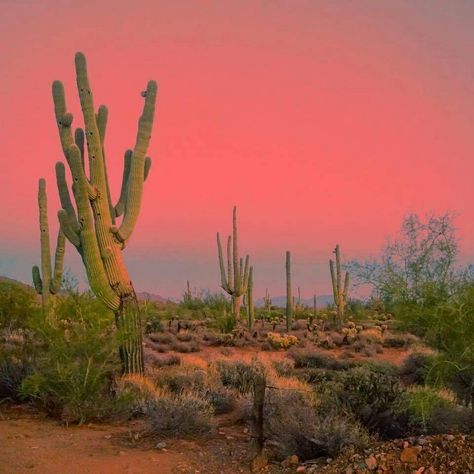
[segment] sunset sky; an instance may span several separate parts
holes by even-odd
[[[327,261],[335,244],[339,242],[345,260],[376,255],[388,236],[395,233],[406,213],[457,211],[462,263],[474,262],[474,3],[470,0],[356,0],[252,0],[131,0],[4,0],[0,2],[0,141],[1,145],[0,198],[0,274],[30,282],[32,265],[39,262],[39,235],[36,198],[38,177],[47,179],[51,228],[56,234],[58,201],[53,164],[63,159],[53,112],[51,82],[62,79],[76,126],[82,122],[75,85],[74,52],[85,52],[96,106],[104,102],[110,110],[106,146],[113,195],[118,196],[124,150],[134,145],[137,121],[144,100],[139,96],[149,79],[157,79],[159,89],[155,124],[149,154],[153,160],[138,225],[124,255],[136,289],[173,297],[180,297],[188,278],[193,286],[219,290],[215,232],[230,233],[232,205],[238,205],[241,253],[250,253],[254,266],[257,297],[268,287],[273,295],[284,294],[284,261],[287,248],[293,252],[294,285],[300,286],[304,297],[331,293]],[[86,279],[76,250],[69,244],[65,263],[82,282]]]

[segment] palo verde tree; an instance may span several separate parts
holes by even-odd
[[[138,130],[134,148],[125,152],[123,179],[120,197],[116,205],[112,204],[105,159],[104,144],[108,114],[107,108],[102,105],[96,110],[87,72],[85,55],[77,52],[75,59],[77,85],[84,122],[85,130],[77,128],[73,134],[72,128],[73,116],[67,109],[63,85],[60,81],[54,81],[52,88],[55,112],[62,148],[72,176],[75,207],[71,201],[63,163],[56,163],[56,175],[62,209],[58,213],[61,228],[67,239],[76,247],[83,261],[91,289],[104,304],[114,312],[117,325],[122,337],[120,356],[124,373],[143,373],[144,369],[141,324],[137,297],[123,260],[121,253],[132,234],[139,214],[144,184],[152,162],[146,155],[150,140],[155,110],[157,86],[155,81],[149,81],[143,94],[144,102],[143,112],[138,122]],[[84,141],[86,145],[89,168],[89,177],[86,173]],[[121,223],[117,220],[122,216]]]
[[[221,277],[221,288],[229,294],[232,298],[232,303],[233,313],[236,321],[240,321],[240,316],[241,296],[247,292],[249,277],[249,256],[247,255],[245,259],[245,266],[243,258],[239,258],[238,249],[237,209],[234,205],[233,212],[233,236],[228,236],[227,243],[227,273],[226,271],[219,231],[217,235],[218,257]]]
[[[41,264],[41,269],[35,265],[32,269],[32,276],[35,289],[37,293],[41,295],[43,312],[46,318],[51,315],[50,297],[58,292],[61,286],[62,281],[63,265],[65,250],[65,237],[60,227],[58,232],[54,264],[54,273],[52,269],[49,227],[47,205],[46,183],[44,179],[40,179],[38,190],[39,224],[40,228]]]

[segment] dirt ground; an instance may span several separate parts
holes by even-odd
[[[4,407],[0,412],[0,473],[5,474],[64,474],[120,474],[213,474],[250,473],[249,464],[252,453],[251,440],[242,427],[222,427],[214,438],[204,441],[179,440],[166,442],[166,446],[160,449],[149,440],[139,438],[140,426],[130,423],[125,426],[103,425],[67,426],[23,407]]]

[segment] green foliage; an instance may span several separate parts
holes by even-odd
[[[31,288],[13,281],[0,281],[0,330],[3,331],[23,330],[27,327],[30,320],[36,318],[39,313],[39,307],[34,290]]]
[[[230,361],[220,360],[215,363],[215,367],[220,378],[220,380],[223,386],[235,389],[242,393],[247,393],[252,392],[256,381],[261,378],[264,373],[264,367],[258,362],[254,362],[250,364],[238,361]]]
[[[399,413],[407,417],[409,430],[414,434],[425,433],[436,434],[462,430],[466,426],[463,426],[466,419],[466,413],[455,404],[452,399],[446,391],[441,391],[431,387],[416,386],[408,388],[400,397],[397,407]]]
[[[217,315],[215,320],[217,328],[222,334],[230,334],[235,328],[236,324],[235,315],[225,310],[223,312]]]
[[[60,300],[57,307],[57,320],[53,325],[46,318],[38,318],[31,323],[31,330],[35,333],[35,338],[42,347],[36,358],[33,373],[24,380],[22,386],[23,396],[37,401],[50,411],[60,415],[65,421],[82,423],[87,420],[105,416],[113,406],[111,389],[113,374],[118,368],[117,348],[121,337],[113,332],[113,315],[97,300],[89,293],[76,293],[72,292]]]

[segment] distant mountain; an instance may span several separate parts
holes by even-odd
[[[20,287],[27,289],[34,290],[34,288],[30,285],[14,279],[0,275],[0,283],[6,283],[19,286]]]
[[[333,304],[334,300],[332,295],[317,295],[317,307],[320,309],[326,308],[328,304]],[[272,306],[279,307],[286,307],[286,296],[277,296],[275,297],[271,297],[272,302]],[[314,307],[313,306],[313,298],[308,299],[301,299],[301,304],[302,304],[310,308]],[[264,307],[264,299],[260,298],[254,303],[258,307]]]
[[[137,298],[140,300],[144,301],[146,300],[152,302],[163,303],[169,300],[159,295],[147,292],[137,292]]]

